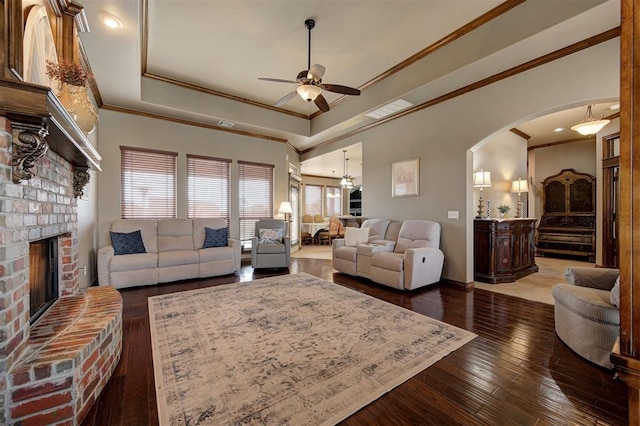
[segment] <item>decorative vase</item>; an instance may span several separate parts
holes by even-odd
[[[82,131],[89,135],[95,128],[98,120],[98,115],[93,104],[89,98],[87,88],[83,86],[76,86],[65,83],[62,83],[58,92],[58,98],[67,111],[78,125]]]

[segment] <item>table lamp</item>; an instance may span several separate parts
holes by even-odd
[[[521,200],[521,192],[528,192],[528,184],[527,180],[521,179],[519,176],[518,180],[512,181],[512,185],[511,190],[512,193],[517,193],[517,202],[516,213],[515,217],[520,218],[524,216],[523,202]]]
[[[484,187],[491,187],[491,181],[490,172],[487,172],[482,169],[478,172],[473,172],[473,187],[480,187],[480,195],[478,205],[478,209],[476,218],[482,218],[483,216],[484,206],[483,202],[482,191]]]
[[[287,224],[287,237],[289,234],[289,215],[293,212],[291,204],[289,201],[282,201],[280,205],[278,213],[280,214],[284,214],[285,220]]]

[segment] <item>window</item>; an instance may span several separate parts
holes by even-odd
[[[323,215],[322,206],[322,186],[312,185],[305,185],[305,214],[310,215]]]
[[[188,205],[187,214],[188,218],[223,218],[229,228],[230,212],[230,160],[199,156],[187,154],[188,198]]]
[[[274,166],[270,165],[244,162],[238,162],[239,184],[239,208],[240,230],[240,239],[245,249],[250,248],[251,240],[255,233],[255,224],[258,219],[263,218],[273,218],[273,174]]]
[[[326,217],[336,216],[340,216],[342,214],[341,211],[342,204],[341,197],[341,189],[336,187],[326,187]]]
[[[121,146],[121,215],[122,219],[135,218],[176,218],[176,163],[177,153]]]

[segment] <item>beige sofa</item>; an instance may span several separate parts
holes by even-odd
[[[567,267],[565,274],[566,283],[560,283],[555,285],[551,291],[554,298],[555,330],[560,339],[575,352],[586,359],[601,366],[611,369],[613,365],[610,360],[612,349],[619,335],[620,318],[619,307],[619,283],[616,285],[619,275],[619,269],[580,267]]]
[[[355,245],[346,243],[347,238],[333,240],[333,266],[338,271],[347,274],[367,278],[377,283],[404,290],[410,290],[436,283],[440,280],[444,262],[444,255],[439,248],[440,240],[440,226],[437,222],[422,220],[407,220],[400,222],[383,219],[370,219],[363,222],[363,227],[368,227],[371,235],[367,241]]]
[[[134,287],[183,280],[230,274],[240,269],[241,245],[240,240],[228,239],[227,246],[203,248],[205,240],[205,227],[216,229],[227,228],[224,219],[214,218],[202,219],[178,219],[146,220],[130,219],[116,220],[111,225],[111,231],[119,233],[128,233],[140,231],[146,253],[126,254],[116,255],[113,245],[103,247],[98,250],[98,279],[100,285],[110,285],[116,288]]]

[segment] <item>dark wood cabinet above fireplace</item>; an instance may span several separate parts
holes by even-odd
[[[0,116],[5,116],[10,120],[14,128],[36,132],[43,130],[48,133],[45,139],[50,149],[77,167],[89,167],[95,170],[100,170],[101,157],[85,135],[49,88],[35,84],[13,80],[0,79]]]

